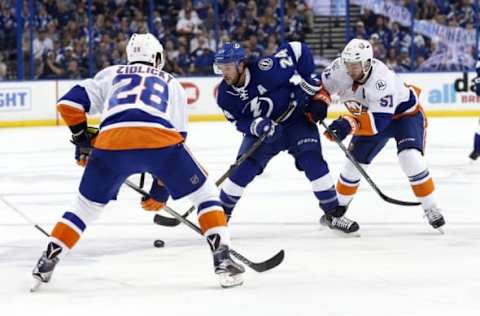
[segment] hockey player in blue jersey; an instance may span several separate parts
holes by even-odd
[[[469,156],[471,160],[477,160],[480,155],[480,119],[479,121],[479,125],[477,130],[474,136],[474,146],[473,150]],[[477,60],[476,68],[477,76],[474,80],[475,86],[475,91],[478,97],[479,95],[480,97],[480,59],[478,62]]]
[[[232,211],[242,195],[245,188],[256,176],[260,174],[271,159],[282,151],[286,151],[294,157],[297,169],[304,172],[312,186],[313,192],[326,216],[330,228],[351,234],[359,229],[359,225],[344,216],[346,208],[339,205],[333,181],[330,175],[327,163],[323,158],[319,134],[316,125],[308,120],[304,110],[309,109],[312,103],[313,115],[317,121],[325,118],[327,111],[326,102],[322,101],[323,97],[319,82],[314,74],[314,65],[312,56],[307,46],[299,42],[290,42],[281,46],[274,55],[261,58],[248,64],[243,47],[237,43],[226,43],[216,52],[214,67],[216,73],[224,75],[218,90],[217,102],[226,117],[244,136],[237,156],[246,152],[259,137],[266,135],[265,140],[255,152],[238,167],[224,183],[221,188],[220,198],[228,218],[232,215]],[[274,121],[287,110],[291,102],[296,102],[296,108],[279,124]]]

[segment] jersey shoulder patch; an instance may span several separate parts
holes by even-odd
[[[377,79],[376,83],[375,81],[375,86],[377,90],[382,91],[380,90],[385,90],[387,86],[387,84],[385,80],[381,79]]]
[[[263,71],[267,71],[271,69],[273,66],[273,62],[272,58],[268,57],[266,57],[260,59],[257,64],[259,69]]]

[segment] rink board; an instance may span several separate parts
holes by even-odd
[[[0,127],[60,125],[62,123],[55,108],[56,102],[60,97],[79,81],[69,80],[56,80],[52,81],[32,81],[4,82],[0,83]],[[466,116],[480,116],[480,98],[477,98],[473,88],[474,73],[449,72],[451,73],[417,73],[399,74],[406,83],[415,85],[422,88],[421,103],[429,116],[451,117]],[[220,77],[187,77],[179,79],[187,92],[189,108],[190,121],[214,121],[225,120],[223,115],[216,104],[216,96]],[[329,117],[335,117],[344,112],[344,107],[334,99],[329,112]],[[99,115],[92,115],[93,123],[99,120]]]

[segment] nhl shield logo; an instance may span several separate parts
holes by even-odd
[[[259,69],[263,71],[267,71],[271,69],[273,66],[273,60],[270,58],[263,58],[258,61],[258,65]]]

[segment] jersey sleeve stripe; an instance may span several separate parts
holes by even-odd
[[[79,85],[76,85],[71,89],[59,100],[58,104],[64,104],[84,110],[85,112],[89,112],[91,105],[90,99],[87,93],[85,88]]]
[[[298,62],[302,54],[302,47],[301,43],[297,41],[292,41],[294,42],[289,42],[289,44],[294,54],[296,61],[297,62]]]
[[[73,126],[81,123],[86,121],[87,120],[86,116],[85,111],[69,105],[62,104],[60,103],[57,107],[57,109],[61,116],[68,126]]]

